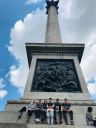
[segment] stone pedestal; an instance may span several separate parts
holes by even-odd
[[[47,99],[50,97],[52,97],[54,99],[58,98],[61,99],[67,98],[70,100],[74,100],[72,99],[79,100],[90,100],[90,98],[86,84],[80,67],[80,63],[82,55],[84,49],[84,45],[82,44],[48,44],[44,44],[36,43],[38,44],[30,43],[32,44],[27,43],[26,45],[28,60],[29,64],[29,68],[30,68],[28,77],[26,85],[24,94],[23,99],[32,99],[30,98],[37,99]],[[62,77],[64,74],[64,73],[68,74],[69,73],[70,77],[73,77],[72,74],[72,73],[76,73],[76,77],[71,80],[67,79],[62,81],[62,78],[61,78],[61,82],[56,81],[55,83],[60,85],[59,86],[56,91],[54,83],[54,82],[52,82],[51,83],[52,86],[54,86],[54,90],[53,91],[49,89],[48,91],[43,89],[47,86],[46,85],[42,83],[46,83],[46,81],[53,79],[50,75],[54,72],[53,71],[52,67],[58,68],[58,76],[54,79],[60,79],[59,76]],[[36,78],[37,80],[35,80],[37,82],[39,79],[39,83],[40,81],[42,82],[41,84],[37,83],[37,85],[34,83],[34,76],[36,76],[37,68],[42,68],[43,67],[44,69],[46,72],[47,67],[52,69],[48,69],[48,72],[51,74],[46,73],[44,74],[47,76],[43,76],[44,72],[45,71],[40,70],[38,72],[41,72],[41,74],[39,73],[39,74]],[[61,60],[62,61],[66,62],[69,61],[69,60],[73,62],[73,64],[74,68],[69,70],[65,65],[63,66],[59,64]],[[37,64],[38,60],[45,60],[50,61],[52,60],[51,66],[45,66],[45,68],[43,66],[44,66],[44,62],[42,67],[39,67],[41,66]],[[75,83],[82,89],[75,90],[75,84],[71,86],[71,83]],[[63,75],[60,75],[61,71],[64,70],[63,68],[67,69],[65,70],[67,71],[63,72]],[[49,75],[51,78],[46,79],[48,80],[43,79]],[[69,86],[68,87],[66,91],[66,87],[64,91],[63,88],[65,86]],[[74,86],[72,91],[70,90],[72,86]],[[56,61],[54,60],[58,61],[57,65],[54,61]],[[43,78],[41,80],[40,76],[45,77]],[[38,87],[34,89],[34,86],[37,86],[39,86]],[[50,83],[46,84],[50,87]],[[40,85],[42,90],[39,89],[39,87]],[[55,67],[54,64],[52,65],[53,61],[55,64]],[[61,66],[63,67],[59,68],[57,67]],[[61,90],[61,91],[58,89],[61,88]],[[55,72],[57,73],[56,69]],[[69,72],[71,72],[71,74],[70,74]],[[52,76],[54,77],[56,75]],[[62,89],[61,87],[63,85]],[[69,64],[71,64],[70,62]],[[76,80],[74,79],[76,78]],[[72,72],[71,71],[72,69]],[[65,76],[66,78],[66,75]],[[64,80],[64,77],[63,78]],[[69,82],[66,82],[67,81]]]

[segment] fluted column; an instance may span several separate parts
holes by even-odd
[[[48,0],[47,3],[47,12],[48,14],[46,28],[45,39],[45,43],[62,43],[61,35],[60,30],[58,18],[57,12],[58,13],[57,11],[58,7],[55,1],[52,1],[48,3]]]

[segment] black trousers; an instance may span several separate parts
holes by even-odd
[[[70,112],[63,110],[63,115],[65,123],[69,123],[68,122],[67,118],[66,113],[69,113],[70,116],[70,120],[73,120],[73,111],[72,110],[68,111]]]
[[[40,110],[35,110],[35,114],[36,118],[40,118],[41,114],[42,111]]]
[[[26,111],[26,107],[23,107],[23,108],[19,110],[20,114],[24,114],[22,113]]]
[[[62,115],[61,111],[54,111],[54,120],[56,124],[57,120],[57,114],[59,117],[59,122],[63,121],[62,120]]]
[[[96,120],[93,120],[93,126],[95,126],[96,128]]]
[[[32,114],[33,114],[34,110],[28,110],[27,114],[27,118],[31,119],[30,118]]]
[[[42,123],[45,123],[47,120],[46,111],[42,111],[41,116],[42,120],[41,118]]]

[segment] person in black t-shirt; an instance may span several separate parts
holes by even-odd
[[[54,105],[55,105],[54,110],[54,116],[55,124],[59,123],[60,125],[62,122],[62,118],[61,109],[61,105],[58,98],[57,100],[56,98],[56,101]]]
[[[49,98],[49,102],[47,104],[47,123],[49,124],[53,124],[54,120],[54,104],[52,102],[52,98]]]
[[[70,117],[70,125],[74,125],[73,118],[73,111],[70,109],[71,105],[67,100],[67,98],[65,98],[64,101],[63,105],[62,103],[63,114],[64,120],[66,125],[68,125],[68,121],[67,118],[66,113],[69,113]]]

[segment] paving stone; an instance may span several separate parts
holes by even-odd
[[[14,123],[16,124],[4,123],[0,123],[0,128],[28,128],[26,124],[18,124]],[[32,127],[32,126],[31,125],[31,127]]]

